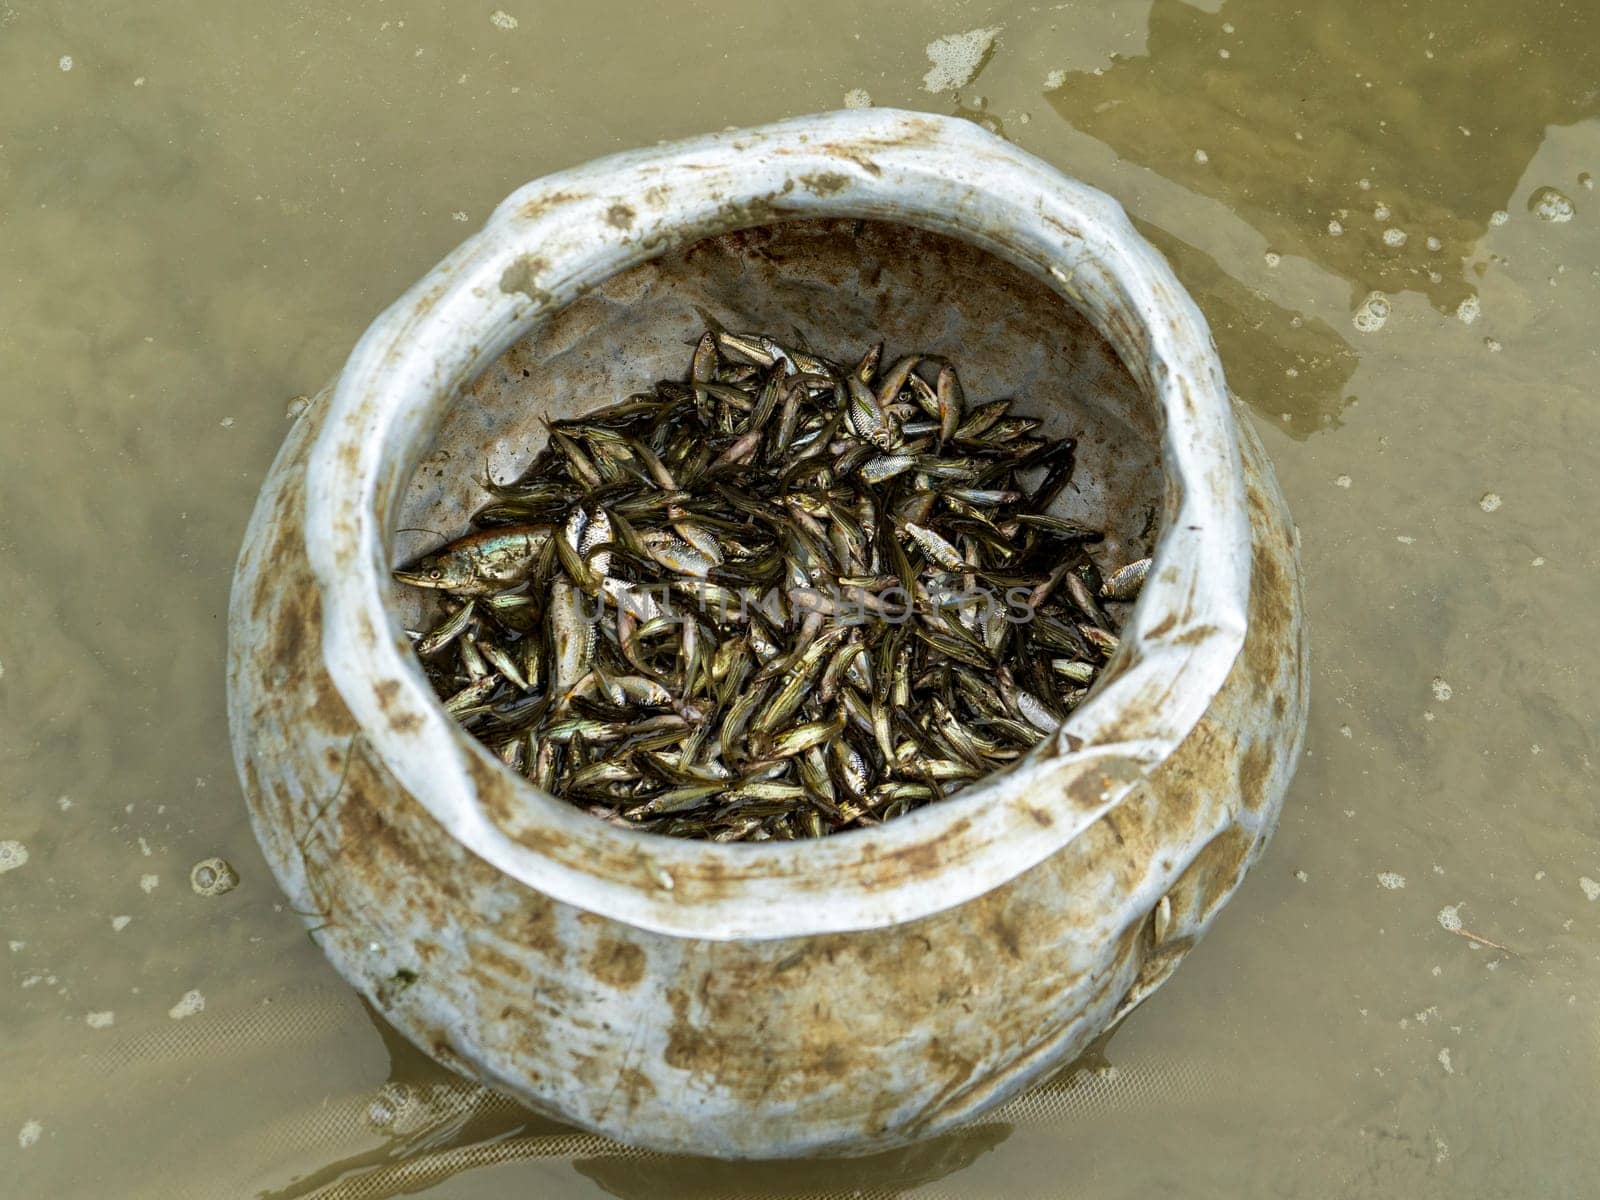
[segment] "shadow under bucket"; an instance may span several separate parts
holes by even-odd
[[[641,1146],[729,1157],[869,1152],[948,1130],[1070,1059],[1165,980],[1231,894],[1269,836],[1303,736],[1307,682],[1298,568],[1289,519],[1258,441],[1234,416],[1204,323],[1167,268],[1111,201],[963,121],[872,109],[830,114],[618,156],[528,186],[369,329],[336,383],[301,417],[267,479],[240,558],[230,615],[229,709],[239,770],[267,859],[334,966],[423,1051],[552,1115]],[[423,622],[425,598],[392,584],[388,567],[438,539],[401,528],[458,532],[482,499],[477,478],[518,474],[544,442],[543,421],[596,409],[682,369],[704,310],[731,327],[802,332],[818,352],[847,359],[881,336],[890,351],[947,354],[975,401],[1015,396],[1016,410],[1079,442],[1077,472],[1057,511],[1107,531],[1093,554],[1107,567],[1154,552],[1152,574],[1095,693],[1018,766],[889,823],[816,841],[723,846],[621,830],[540,792],[467,736],[436,702],[401,630]]]

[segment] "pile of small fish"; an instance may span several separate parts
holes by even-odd
[[[1084,548],[1102,535],[1047,511],[1073,475],[1074,440],[1038,437],[1039,421],[1011,415],[1009,399],[968,406],[953,364],[931,355],[909,355],[883,367],[881,342],[851,368],[769,337],[713,328],[697,341],[687,381],[668,381],[579,419],[550,423],[548,444],[514,483],[483,482],[493,499],[472,518],[475,531],[394,572],[402,582],[448,593],[443,619],[413,643],[446,710],[513,769],[594,815],[633,829],[725,841],[805,838],[877,823],[953,793],[1022,757],[1079,705],[1118,643],[1112,607],[1135,599],[1150,564],[1145,558],[1103,578]]]

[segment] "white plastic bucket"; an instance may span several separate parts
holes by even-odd
[[[299,420],[266,482],[240,558],[230,615],[230,707],[236,759],[267,858],[334,965],[424,1051],[549,1113],[641,1146],[735,1157],[864,1152],[945,1130],[1067,1061],[1166,978],[1234,889],[1270,834],[1305,731],[1306,667],[1297,558],[1288,516],[1258,442],[1235,417],[1204,318],[1112,200],[964,121],[883,109],[827,114],[610,157],[527,185],[368,329],[334,385]],[[399,527],[462,527],[484,458],[502,476],[520,468],[542,440],[540,419],[598,407],[681,367],[702,306],[741,326],[803,330],[818,349],[843,353],[881,335],[894,347],[948,353],[976,398],[1016,393],[1017,408],[1079,438],[1079,490],[1062,503],[1108,530],[1104,551],[1118,562],[1152,551],[1156,561],[1115,656],[1090,699],[1019,766],[887,824],[811,842],[720,845],[643,835],[596,820],[508,771],[443,712],[410,652],[390,567],[415,547]]]

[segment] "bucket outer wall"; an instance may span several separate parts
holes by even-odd
[[[1246,578],[1237,647],[1199,711],[1156,759],[1105,760],[1097,795],[1110,798],[1059,847],[978,894],[910,918],[760,935],[697,937],[556,896],[480,854],[397,777],[369,717],[349,701],[330,673],[324,605],[327,583],[307,549],[308,480],[338,408],[330,387],[299,418],[266,480],[239,559],[230,611],[228,691],[235,756],[255,830],[278,880],[337,970],[425,1053],[550,1115],[633,1144],[674,1152],[749,1157],[870,1152],[933,1135],[980,1113],[1078,1054],[1170,975],[1235,889],[1271,833],[1304,736],[1308,665],[1294,530],[1259,442],[1244,419],[1224,414]],[[694,923],[695,890],[663,886],[688,848],[616,831],[686,929]],[[887,859],[867,884],[884,889],[936,886],[958,863],[913,853]],[[1082,796],[1032,793],[1033,804],[1081,804]],[[1160,623],[1162,610],[1140,602],[1141,627]],[[380,609],[381,636],[406,644]]]

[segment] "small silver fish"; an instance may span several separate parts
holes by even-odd
[[[1118,569],[1105,579],[1100,590],[1101,597],[1115,601],[1129,602],[1137,599],[1149,572],[1152,560],[1146,557]]]

